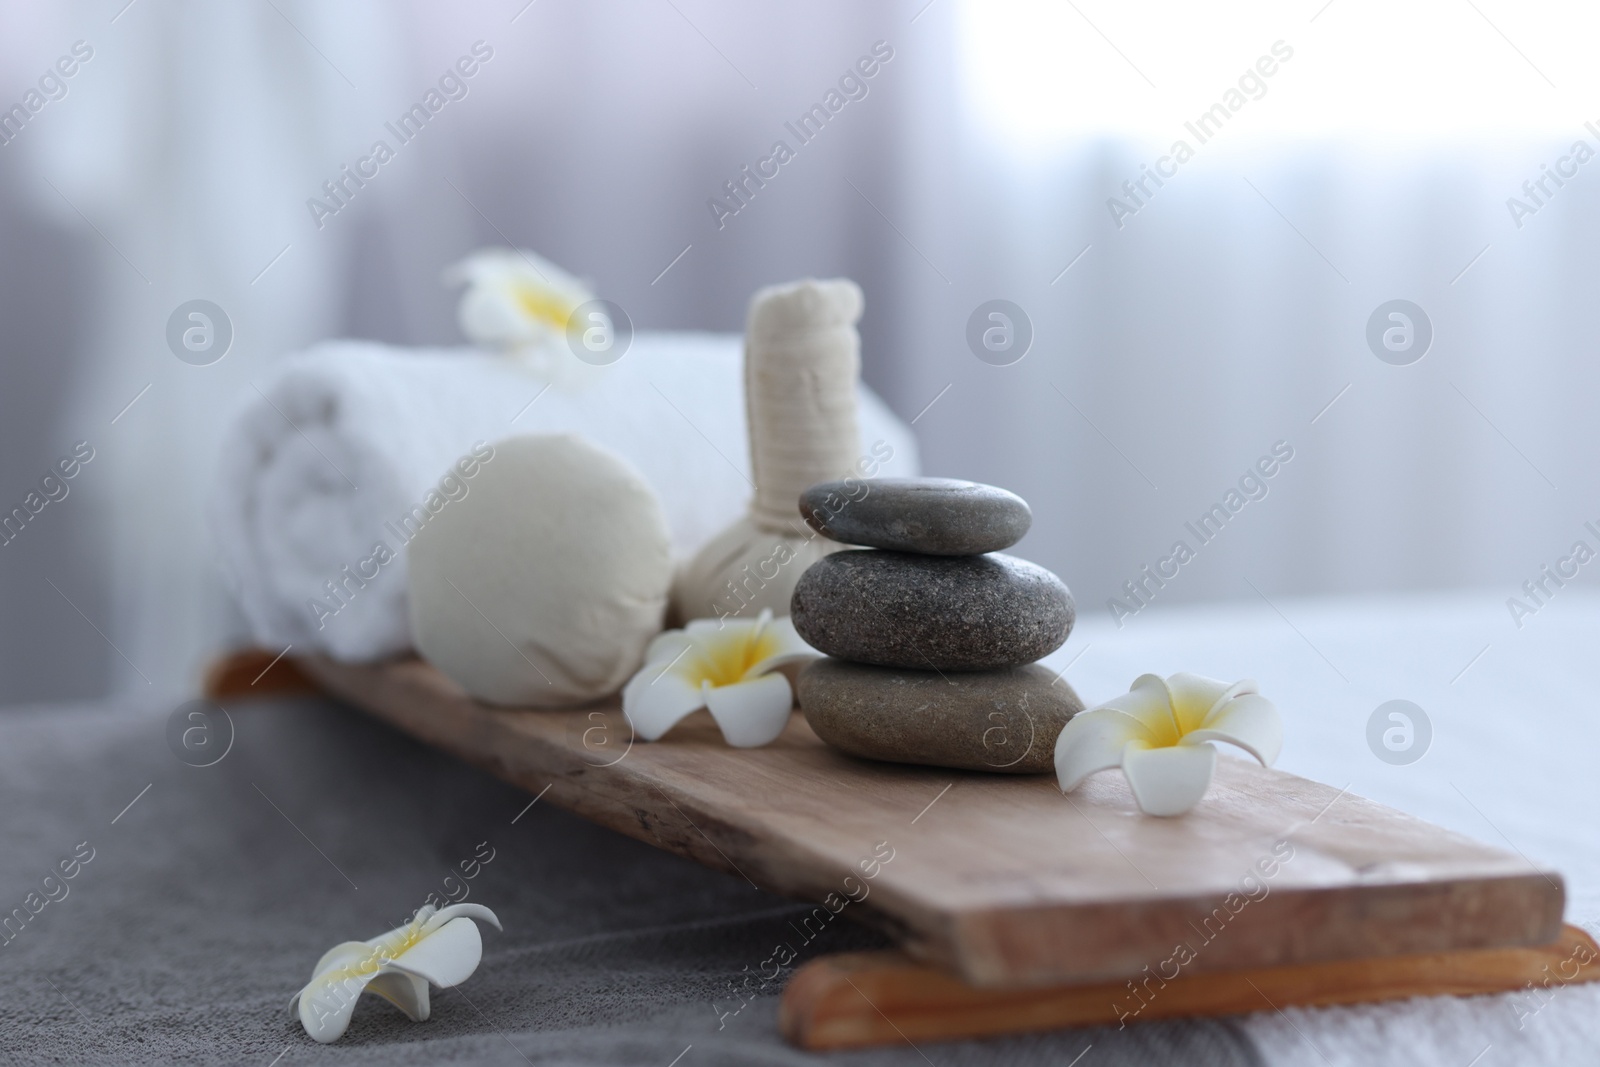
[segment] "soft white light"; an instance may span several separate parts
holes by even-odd
[[[1585,113],[1600,80],[1583,50],[1600,29],[1600,8],[1569,1],[1514,5],[1503,0],[1426,0],[1401,5],[1379,0],[1311,0],[1293,5],[1247,1],[1213,6],[1157,0],[1126,4],[1098,0],[963,0],[957,20],[963,71],[974,118],[1018,151],[1046,149],[1071,138],[1109,133],[1165,141],[1184,135],[1183,125],[1215,103],[1278,40],[1295,53],[1230,123],[1230,136],[1350,136],[1417,141],[1453,140],[1516,132],[1580,136],[1585,119],[1600,119],[1600,107]]]

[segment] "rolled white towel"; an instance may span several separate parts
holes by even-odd
[[[661,498],[677,558],[685,558],[746,511],[751,493],[740,336],[640,331],[622,360],[551,386],[523,363],[471,349],[402,349],[366,342],[328,342],[286,359],[248,401],[224,439],[210,515],[224,571],[259,644],[357,662],[406,652],[413,644],[406,600],[405,546],[418,524],[468,493],[484,458],[474,445],[519,433],[575,432],[631,461]],[[910,429],[863,386],[860,413],[863,456],[880,440],[893,452],[879,473],[902,476],[918,473],[917,449]]]

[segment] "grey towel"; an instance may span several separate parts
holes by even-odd
[[[209,768],[187,766],[167,747],[167,709],[96,706],[22,708],[0,712],[0,916],[20,907],[30,916],[0,949],[0,1050],[6,1063],[275,1063],[630,1064],[689,1067],[717,1064],[1067,1064],[1092,1045],[1081,1066],[1255,1064],[1261,1060],[1241,1030],[1227,1020],[1153,1024],[817,1056],[792,1050],[776,1035],[777,987],[740,1008],[735,981],[787,939],[804,907],[560,812],[338,705],[306,700],[230,706],[236,736],[225,758]],[[330,1047],[312,1043],[285,1007],[322,952],[339,941],[368,938],[404,921],[429,894],[461,895],[494,908],[507,930],[483,929],[486,950],[478,972],[459,989],[435,991],[431,1021],[416,1025],[377,997],[364,997],[344,1038]],[[806,946],[801,956],[878,946],[878,934],[840,923]],[[94,855],[69,879],[43,883],[48,872],[86,843]]]

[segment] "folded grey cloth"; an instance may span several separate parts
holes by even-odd
[[[0,948],[0,1043],[6,1063],[141,1064],[342,1062],[400,1064],[592,1064],[700,1067],[713,1064],[1067,1065],[1092,1044],[1081,1066],[1256,1064],[1261,1059],[1233,1022],[1212,1020],[1097,1029],[818,1056],[790,1049],[776,1032],[777,988],[741,1007],[734,983],[794,932],[788,923],[806,908],[567,815],[343,708],[309,700],[231,706],[235,738],[224,759],[208,768],[185,765],[167,745],[168,710],[100,706],[0,710],[0,916],[21,908]],[[460,989],[435,991],[431,1021],[416,1025],[378,997],[364,997],[343,1040],[331,1046],[315,1045],[286,1008],[324,950],[343,940],[368,938],[402,922],[429,896],[461,896],[495,909],[506,932],[482,926],[486,949],[479,970]],[[844,923],[819,936],[800,956],[878,946],[879,935]]]

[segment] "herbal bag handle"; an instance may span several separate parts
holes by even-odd
[[[793,532],[800,494],[815,483],[844,476],[852,467],[860,447],[857,420],[857,386],[860,370],[860,340],[856,328],[864,303],[859,285],[847,279],[809,280],[762,289],[751,300],[747,322],[745,372],[749,433],[755,493],[750,514],[759,528],[773,532]]]
[[[841,546],[818,536],[801,521],[798,510],[799,494],[814,484],[852,474],[860,446],[857,413],[860,339],[855,326],[865,305],[860,287],[848,279],[804,280],[760,290],[750,299],[745,346],[745,384],[754,491],[749,513],[713,539],[680,569],[674,588],[673,615],[679,621],[709,617],[754,618],[764,607],[786,616],[795,583],[807,566]]]

